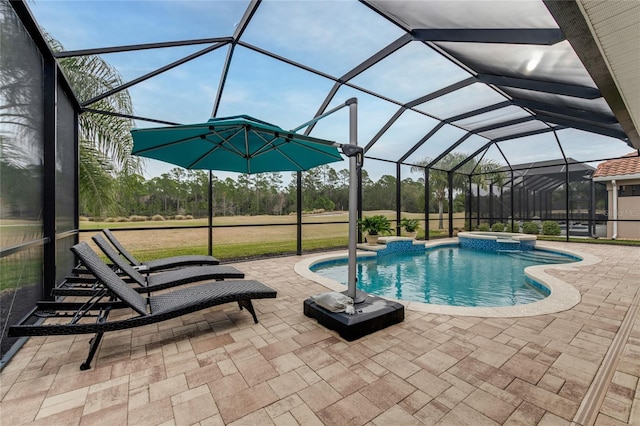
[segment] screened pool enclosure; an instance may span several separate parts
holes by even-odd
[[[549,221],[558,222],[564,236],[604,237],[607,223],[621,219],[640,225],[640,218],[612,218],[605,183],[591,179],[598,162],[640,153],[638,75],[640,6],[635,2],[533,1],[303,1],[129,2],[31,2],[0,0],[2,43],[0,115],[1,168],[0,219],[2,355],[8,359],[16,341],[6,337],[6,329],[30,311],[37,300],[48,298],[51,290],[76,264],[69,248],[79,240],[79,173],[83,140],[96,136],[82,129],[83,116],[119,118],[130,128],[203,122],[210,118],[246,114],[291,130],[355,97],[358,104],[357,140],[365,153],[364,172],[373,182],[387,176],[396,186],[384,198],[393,200],[396,225],[406,211],[422,214],[426,229],[438,226],[430,213],[444,212],[444,236],[455,235],[454,211],[464,215],[464,228]],[[99,83],[89,89],[67,69],[74,60],[97,57],[114,67],[123,80],[116,84]],[[303,135],[345,143],[349,141],[349,118],[345,109],[300,129]],[[422,205],[409,207],[403,193],[406,182],[418,183],[423,192]],[[302,253],[306,224],[298,207],[296,226],[297,252]],[[149,161],[146,172],[150,174],[167,171],[169,166]],[[121,109],[116,98],[124,92],[131,99],[132,110]],[[298,189],[298,206],[302,206],[301,172],[292,178]],[[346,159],[334,168],[348,168]]]

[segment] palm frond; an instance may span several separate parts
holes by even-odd
[[[118,212],[117,193],[117,174],[131,175],[142,172],[143,160],[139,157],[131,155],[133,143],[130,132],[134,122],[130,119],[111,115],[84,112],[79,118],[80,160],[79,174],[80,184],[80,205],[83,212],[96,216],[100,216]],[[124,85],[124,79],[113,67],[99,56],[90,55],[59,59],[61,67],[74,92],[81,102],[91,99]],[[121,90],[93,104],[94,108],[119,114],[132,115],[133,111],[131,99],[127,90]],[[45,37],[54,51],[64,51],[63,45],[45,32]]]
[[[113,213],[117,213],[117,182],[110,172],[111,168],[111,162],[89,144],[81,142],[80,147],[79,182],[79,186],[80,198],[79,202],[81,211],[95,217],[101,217]]]

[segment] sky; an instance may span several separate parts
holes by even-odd
[[[248,1],[98,1],[32,0],[27,3],[38,23],[68,50],[180,40],[231,36],[245,11]],[[357,1],[297,1],[263,1],[242,37],[243,41],[331,75],[341,76],[404,33]],[[326,78],[239,46],[235,49],[217,117],[247,114],[290,130],[313,118],[334,83]],[[211,117],[228,47],[226,46],[129,88],[135,115],[186,124],[206,121]],[[468,73],[420,42],[413,42],[350,81],[384,96],[406,102],[468,77]],[[394,124],[367,152],[368,156],[396,161],[438,123],[436,119],[408,110]],[[203,49],[207,44],[101,55],[128,81]],[[398,110],[398,106],[355,89],[342,86],[328,108],[333,107],[354,96],[358,98],[358,143],[365,146]],[[505,164],[504,154],[513,165],[563,157],[553,133],[503,143],[490,149],[484,157]],[[566,156],[581,161],[615,157],[631,152],[631,148],[619,141],[576,130],[558,131]],[[418,106],[419,110],[437,116],[450,116],[476,103],[480,106],[505,100],[501,95],[481,84],[474,84],[465,89]],[[348,108],[343,109],[318,122],[310,135],[347,144],[349,137]],[[439,155],[445,148],[466,133],[459,128],[447,125],[406,160],[413,163]],[[364,167],[372,178],[396,173],[395,164],[369,160]],[[473,118],[489,123],[521,116],[523,111],[516,107],[508,107],[496,114]],[[473,135],[455,150],[470,154],[486,143],[488,139]],[[173,165],[147,160],[146,177],[156,176],[171,169]],[[403,165],[402,177],[420,178]],[[135,127],[154,127],[158,124],[136,120]],[[348,161],[331,164],[336,170],[348,168]],[[235,175],[215,172],[221,178]]]

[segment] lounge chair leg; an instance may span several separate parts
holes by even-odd
[[[81,371],[87,370],[91,368],[91,362],[97,350],[101,340],[104,333],[103,332],[99,332],[91,339],[90,344],[90,348],[88,356],[85,362],[81,364],[80,369]]]
[[[241,310],[243,306],[245,308],[252,314],[254,321],[254,323],[258,323],[257,317],[251,301],[250,299],[246,300],[242,300],[238,301],[238,305],[239,303]]]
[[[105,332],[99,332],[90,340],[90,348],[88,356],[85,362],[80,366],[80,370],[87,370],[91,368],[91,362],[98,348],[104,333]],[[105,323],[109,315],[111,309],[112,308],[108,307],[101,311],[96,322],[99,323]]]

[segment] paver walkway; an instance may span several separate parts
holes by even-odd
[[[624,319],[638,307],[640,280],[640,247],[559,243],[556,246],[589,253],[602,258],[602,263],[573,270],[549,272],[577,287],[583,300],[567,312],[526,318],[458,317],[407,311],[405,322],[349,343],[302,314],[303,300],[327,289],[296,274],[292,269],[301,257],[268,259],[233,264],[251,277],[277,289],[279,298],[254,301],[260,323],[254,325],[250,315],[231,303],[154,325],[106,334],[92,369],[81,373],[78,366],[86,356],[89,336],[32,337],[0,374],[0,425],[40,424],[53,425],[226,425],[400,425],[431,424],[454,425],[537,424],[569,425],[593,407],[580,407],[585,396],[599,404],[586,421],[601,425],[640,424],[640,316]],[[621,349],[614,360],[607,355],[618,343]],[[606,380],[591,390],[592,381],[603,376]],[[626,323],[626,339],[618,339]]]

